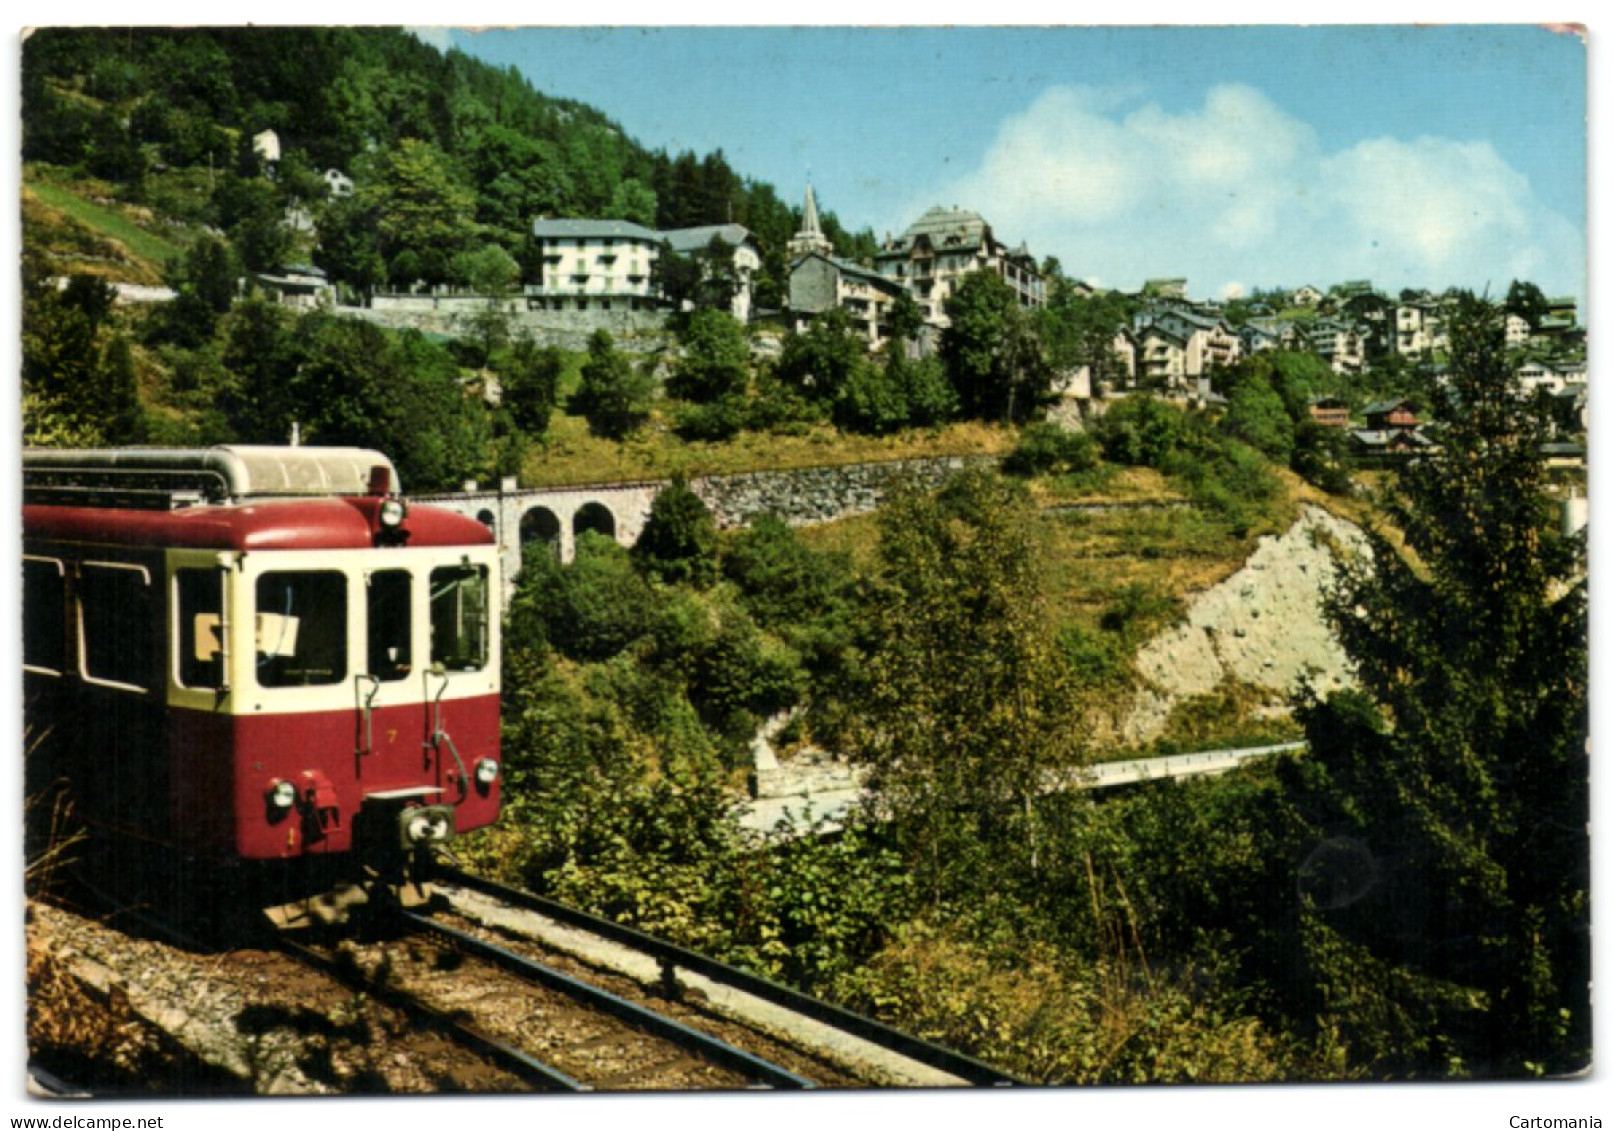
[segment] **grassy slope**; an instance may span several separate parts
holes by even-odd
[[[882,438],[842,434],[827,426],[816,426],[799,435],[745,432],[724,443],[682,440],[659,415],[641,434],[622,443],[591,436],[584,420],[557,412],[551,421],[547,441],[530,452],[521,473],[522,485],[535,486],[663,478],[679,473],[694,476],[955,455],[1003,455],[1013,446],[1013,435],[1004,428],[967,423],[936,430],[916,430]]]
[[[127,206],[98,203],[72,188],[42,180],[29,180],[22,187],[23,216],[30,246],[40,247],[55,257],[64,269],[102,275],[114,281],[154,285],[161,282],[161,267],[184,250],[178,243],[149,229],[150,215]]]

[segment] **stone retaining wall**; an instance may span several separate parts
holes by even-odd
[[[998,461],[988,456],[959,456],[762,472],[702,478],[690,482],[691,489],[706,503],[722,528],[746,525],[763,514],[773,513],[791,525],[807,525],[875,511],[893,489],[908,482],[925,489],[934,488],[968,466],[993,465]]]
[[[649,353],[664,349],[672,342],[666,330],[664,312],[602,311],[528,311],[523,306],[507,314],[512,332],[523,334],[542,344],[574,352],[586,352],[588,339],[596,329],[604,329],[612,335],[616,348],[623,353]],[[340,316],[364,320],[391,330],[414,329],[426,333],[454,336],[472,333],[472,321],[483,309],[470,300],[447,297],[414,296],[405,302],[395,302],[372,307],[337,307],[334,312]]]

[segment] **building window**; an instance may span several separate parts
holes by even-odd
[[[412,575],[408,570],[380,570],[367,577],[366,615],[367,673],[380,681],[391,682],[405,678],[412,669]]]
[[[448,671],[476,671],[486,666],[489,650],[488,569],[484,566],[457,566],[433,569],[430,582],[431,659],[434,664],[442,664]]]
[[[214,689],[224,686],[224,669],[223,576],[218,569],[183,569],[175,572],[176,643],[177,679],[182,687]]]

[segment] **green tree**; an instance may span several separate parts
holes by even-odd
[[[292,248],[292,233],[285,223],[285,205],[282,190],[265,178],[225,175],[214,192],[214,203],[225,231],[236,254],[247,271],[271,273],[283,266]]]
[[[333,198],[316,213],[317,243],[313,258],[332,281],[350,285],[362,295],[367,295],[386,279],[386,263],[379,250],[374,213],[355,196]]]
[[[631,553],[647,573],[666,583],[708,587],[718,575],[718,534],[715,520],[706,504],[689,486],[683,476],[675,475],[670,484],[656,495],[644,527]]]
[[[546,552],[530,555],[524,564],[520,588],[511,611],[512,630],[519,638],[543,640],[560,653],[575,660],[598,661],[616,656],[650,631],[655,619],[656,598],[633,564],[627,550],[607,536],[589,530],[578,536],[573,563],[562,565]]]
[[[58,290],[47,263],[31,254],[24,259],[22,326],[22,388],[24,395],[24,434],[29,443],[123,443],[140,438],[141,412],[131,352],[126,337],[112,325],[111,307],[100,287],[83,282]]]
[[[670,306],[675,316],[683,311],[685,305],[693,306],[700,282],[701,267],[696,258],[678,253],[668,241],[663,241],[651,266],[651,292],[661,295]]]
[[[275,304],[254,298],[240,304],[225,323],[223,363],[235,378],[221,405],[234,431],[244,441],[252,443],[285,443],[297,410],[294,400],[293,382],[304,355],[281,310]]]
[[[1292,766],[1288,792],[1317,837],[1300,879],[1308,900],[1300,935],[1330,1018],[1385,1071],[1508,1075],[1573,1071],[1588,1063],[1587,629],[1583,542],[1557,533],[1540,451],[1545,428],[1529,403],[1514,396],[1498,311],[1467,298],[1452,320],[1449,378],[1425,390],[1441,443],[1436,453],[1404,467],[1386,505],[1407,549],[1374,534],[1371,559],[1348,562],[1326,609],[1356,668],[1362,692],[1311,705],[1303,712],[1312,753]]]
[[[1108,460],[1125,465],[1160,467],[1175,448],[1184,428],[1184,419],[1181,410],[1153,396],[1144,394],[1128,396],[1111,405],[1099,419],[1094,430]]]
[[[1549,303],[1545,295],[1536,284],[1526,281],[1514,280],[1509,286],[1504,305],[1505,312],[1515,314],[1525,319],[1532,329],[1538,329],[1541,321],[1549,309]]]
[[[485,243],[460,252],[453,258],[450,268],[455,281],[467,286],[483,299],[481,307],[468,316],[469,338],[461,340],[474,345],[474,365],[488,365],[496,352],[509,342],[511,321],[510,297],[519,280],[520,270],[514,258],[497,243]]]
[[[499,357],[495,366],[501,389],[501,402],[518,428],[530,436],[541,436],[547,431],[549,420],[557,401],[559,379],[565,363],[561,353],[555,346],[540,346],[533,339],[522,337]]]
[[[967,274],[945,304],[949,325],[943,330],[940,350],[965,415],[976,419],[1019,421],[1026,419],[1051,387],[1052,373],[1028,314],[1020,306],[1016,291],[995,272],[978,271]]]
[[[373,212],[381,257],[390,262],[406,250],[418,258],[423,278],[433,281],[446,281],[453,256],[466,247],[474,233],[475,194],[455,177],[449,157],[429,142],[409,138],[377,159],[374,179],[360,188],[359,199],[363,207]]]
[[[855,756],[870,766],[878,806],[889,814],[930,899],[987,886],[1002,867],[1033,875],[1042,867],[1047,839],[1038,803],[1053,774],[1073,770],[1085,756],[1068,666],[1058,660],[1032,536],[1034,507],[1022,485],[979,470],[962,473],[936,494],[903,493],[880,513],[877,573],[866,602],[871,641],[852,731]]]
[[[1095,390],[1112,387],[1123,374],[1123,366],[1114,346],[1117,335],[1130,323],[1136,301],[1112,291],[1083,296],[1069,280],[1059,277],[1054,280],[1046,306],[1035,315],[1038,329],[1047,348],[1049,364],[1057,371],[1068,371],[1087,367]]]
[[[582,365],[580,386],[571,399],[571,408],[584,414],[593,433],[613,439],[623,439],[642,426],[649,419],[654,393],[654,381],[649,375],[633,365],[630,359],[615,349],[613,340],[607,331],[601,329],[594,332],[589,341],[587,359]]]
[[[830,406],[839,398],[842,389],[858,370],[869,367],[865,338],[856,331],[847,312],[836,309],[826,312],[814,320],[805,330],[792,332],[786,335],[775,371],[779,379],[797,390],[810,400]]]
[[[1294,424],[1283,404],[1282,398],[1265,382],[1256,380],[1242,383],[1232,393],[1221,425],[1227,433],[1244,441],[1275,460],[1287,463],[1294,446]]]
[[[748,386],[750,373],[749,347],[744,328],[726,311],[699,308],[689,315],[679,333],[682,353],[667,384],[668,393],[699,404],[709,404],[723,399],[743,396]]]
[[[636,178],[628,178],[619,182],[613,190],[609,212],[610,217],[652,228],[656,225],[657,198],[653,189]]]

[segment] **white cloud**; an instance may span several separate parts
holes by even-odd
[[[1512,278],[1530,278],[1550,292],[1583,293],[1586,253],[1583,236],[1572,223],[1544,208],[1525,177],[1507,164],[1490,144],[1433,137],[1369,139],[1337,152],[1325,152],[1315,131],[1251,86],[1226,84],[1209,90],[1201,106],[1176,113],[1124,93],[1071,86],[1050,89],[1025,111],[1005,120],[977,169],[912,207],[914,216],[933,203],[955,203],[980,211],[1008,243],[1027,242],[1035,255],[1057,255],[1070,274],[1104,276],[1119,286],[1136,286],[1148,277],[1187,276],[1194,294],[1226,293],[1231,286],[1289,286],[1369,277],[1382,288],[1460,285],[1502,294]]]

